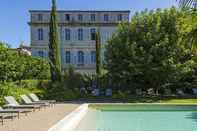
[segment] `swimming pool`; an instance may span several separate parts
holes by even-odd
[[[193,105],[174,105],[146,104],[103,104],[90,104],[88,110],[86,114],[74,130],[75,131],[197,131],[197,106]]]

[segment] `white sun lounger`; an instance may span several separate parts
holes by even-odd
[[[49,103],[45,102],[32,102],[30,98],[25,95],[21,95],[21,97],[23,101],[26,105],[39,105],[43,107],[49,106]]]
[[[36,109],[39,109],[40,111],[41,107],[40,105],[21,105],[16,101],[14,97],[10,96],[5,96],[7,97],[4,97],[7,103],[8,104],[3,107],[18,109],[33,109],[34,112]]]
[[[32,101],[37,102],[45,102],[55,105],[56,101],[57,100],[40,100],[38,96],[36,94],[33,93],[29,94],[29,95],[32,100]]]

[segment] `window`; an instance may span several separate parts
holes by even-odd
[[[71,32],[70,29],[65,29],[65,40],[70,40],[71,36]]]
[[[96,63],[96,52],[95,51],[91,51],[91,63]]]
[[[71,55],[70,51],[66,51],[65,58],[65,62],[69,64],[70,62],[71,64]]]
[[[95,14],[91,14],[91,21],[95,21],[96,19],[96,18]]]
[[[119,14],[118,17],[118,21],[122,21],[122,14]]]
[[[38,51],[38,56],[43,58],[44,56],[44,52],[42,51]]]
[[[78,16],[78,20],[81,21],[83,21],[83,17],[80,13]]]
[[[38,29],[38,40],[43,40],[43,29],[39,28],[41,29]]]
[[[78,29],[78,40],[83,40],[83,29]]]
[[[90,30],[91,34],[91,40],[96,40],[96,30],[97,29],[93,28]]]
[[[84,64],[84,52],[83,51],[79,51],[78,54],[78,64]]]
[[[104,21],[109,21],[109,15],[108,14],[104,14]]]
[[[70,21],[70,14],[65,14],[65,19],[66,21]]]
[[[42,21],[43,19],[43,18],[42,14],[38,14],[38,21]]]

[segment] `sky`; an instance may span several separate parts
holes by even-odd
[[[28,24],[26,23],[29,21],[30,17],[29,10],[46,10],[50,9],[51,5],[51,0],[1,0],[0,9],[1,9],[0,14],[0,41],[7,43],[13,48],[14,48],[18,47],[23,41],[26,45],[30,45],[30,29]],[[147,8],[148,9],[164,8],[168,8],[172,6],[177,6],[177,4],[176,0],[57,0],[57,5],[58,9],[63,10],[130,10],[132,14],[136,12],[137,11],[141,11]]]

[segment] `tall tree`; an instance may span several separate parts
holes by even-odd
[[[99,29],[96,33],[96,67],[97,81],[97,89],[99,86],[99,79],[101,72],[101,40],[100,33]]]
[[[96,72],[98,76],[100,75],[101,71],[101,54],[100,56],[101,52],[101,42],[100,31],[97,31],[96,34]]]
[[[107,46],[106,61],[106,66],[114,84],[114,87],[119,88],[123,90],[127,90],[127,89],[135,91],[136,88],[141,88],[145,90],[152,88],[154,89],[156,94],[165,87],[168,83],[173,83],[177,76],[178,72],[182,70],[178,68],[178,67],[190,59],[191,53],[182,47],[179,29],[177,26],[177,23],[181,14],[179,11],[174,8],[169,9],[153,11],[144,11],[133,16],[132,21],[129,25],[123,23],[119,28],[118,32],[112,37]]]
[[[51,14],[50,25],[49,42],[50,40],[49,45],[49,58],[50,64],[51,76],[51,80],[54,81],[61,81],[61,62],[60,51],[60,47],[58,31],[57,13],[56,8],[56,1],[54,0],[52,0],[52,7]]]

